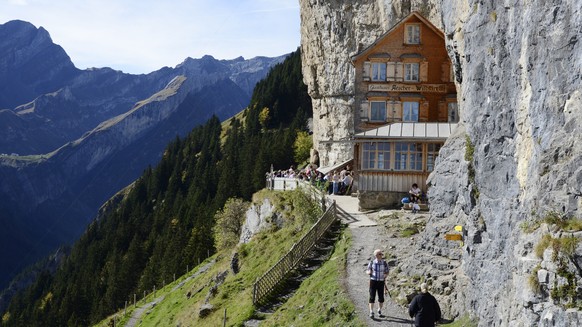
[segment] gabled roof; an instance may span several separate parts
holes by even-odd
[[[444,40],[444,33],[438,28],[432,24],[429,20],[424,17],[418,12],[414,11],[407,16],[401,20],[391,28],[385,33],[380,36],[376,41],[356,55],[352,56],[352,62],[357,60],[367,53],[372,49],[385,38],[390,34],[408,21],[412,17],[417,17],[420,21],[426,25]]]
[[[385,125],[378,128],[359,133],[354,135],[355,139],[364,140],[377,139],[375,140],[390,139],[423,140],[445,140],[450,136],[458,124],[454,123],[403,122],[399,123],[394,123]]]

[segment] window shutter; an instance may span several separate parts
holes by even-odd
[[[451,75],[451,65],[447,62],[446,61],[442,63],[441,68],[441,81],[444,82],[451,82],[452,80],[450,79]]]
[[[363,80],[365,81],[369,81],[370,79],[371,63],[367,61],[363,63]]]
[[[400,81],[401,83],[404,79],[404,67],[403,63],[399,63],[401,62],[395,64],[395,81]]]
[[[439,101],[438,106],[438,121],[442,122],[446,122],[448,119],[448,111],[447,102],[445,101]]]
[[[420,63],[420,73],[419,71],[420,82],[424,82],[428,81],[428,61],[424,61]]]
[[[360,104],[360,117],[361,121],[368,121],[369,106],[369,102],[364,100]]]
[[[392,102],[392,109],[390,113],[390,114],[392,117],[392,121],[397,122],[403,121],[402,120],[402,103],[399,101],[394,101],[396,102]]]
[[[387,81],[395,81],[396,79],[396,74],[395,76],[396,68],[396,64],[398,63],[392,62],[388,62],[387,65],[387,72],[386,77],[387,75]]]
[[[427,122],[429,117],[429,102],[425,100],[424,100],[420,102],[419,115],[419,121],[422,122]]]

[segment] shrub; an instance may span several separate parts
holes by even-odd
[[[294,158],[297,163],[301,163],[309,159],[310,155],[310,151],[313,146],[312,136],[307,133],[309,132],[302,131],[298,131],[293,147],[294,147]]]
[[[538,244],[536,245],[534,250],[537,257],[539,258],[543,258],[543,254],[544,252],[551,243],[552,239],[551,235],[545,234],[542,238]]]
[[[539,281],[538,276],[538,272],[541,268],[541,265],[538,264],[534,269],[528,278],[528,284],[530,288],[534,293],[539,294],[541,290]]]
[[[233,248],[238,243],[243,223],[246,217],[245,214],[248,207],[248,203],[246,203],[242,200],[237,198],[229,198],[225,204],[222,210],[218,211],[215,216],[216,223],[213,229],[213,233],[215,241],[215,246],[218,251]]]

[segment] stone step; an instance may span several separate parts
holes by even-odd
[[[421,203],[417,204],[419,205],[421,211],[429,211],[429,205],[426,203]],[[403,205],[402,209],[407,210],[411,210],[412,208],[412,203],[407,203]]]

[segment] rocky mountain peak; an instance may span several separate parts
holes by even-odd
[[[244,109],[249,103],[252,91],[257,82],[262,79],[273,65],[284,60],[284,56],[273,58],[260,58],[247,65],[245,60],[216,60],[211,55],[198,59],[189,58],[175,68],[166,67],[148,74],[133,75],[107,68],[77,70],[61,47],[53,43],[46,31],[27,22],[15,21],[0,26],[0,110],[0,130],[0,219],[6,228],[0,229],[0,256],[3,260],[0,270],[0,288],[21,268],[60,245],[74,241],[96,213],[99,206],[111,196],[135,180],[147,166],[158,162],[166,145],[178,136],[183,136],[215,115],[222,120],[230,117]]]
[[[56,91],[79,73],[63,48],[58,45],[54,44],[48,32],[42,27],[38,28],[27,22],[16,20],[0,25],[0,108],[12,108],[23,103],[30,101],[40,94]]]

